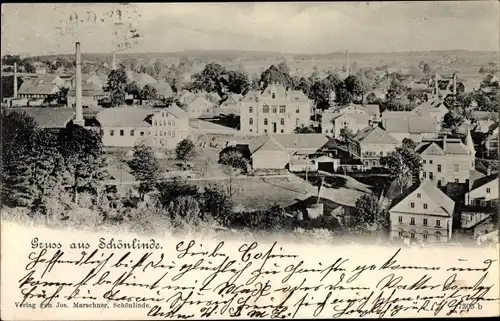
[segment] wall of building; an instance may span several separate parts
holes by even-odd
[[[481,204],[477,202],[483,201],[490,202],[488,201],[498,200],[499,190],[499,179],[496,179],[467,193],[465,197],[465,201],[466,205],[476,205],[480,206]]]
[[[294,133],[295,128],[299,126],[309,126],[311,114],[311,102],[291,101],[287,98],[276,97],[275,99],[261,99],[257,102],[249,102],[245,101],[240,103],[240,117],[241,131],[248,133],[252,133],[263,134],[268,133],[285,134]],[[269,111],[264,113],[266,105]],[[274,131],[274,122],[276,125],[276,131]],[[252,112],[249,111],[252,106]]]
[[[450,182],[456,182],[457,179],[459,183],[466,183],[470,176],[470,171],[473,167],[472,161],[470,155],[422,155],[423,163],[421,176],[427,178],[431,178],[436,181],[436,185],[439,182],[443,186]],[[439,164],[441,169],[439,171]]]
[[[414,213],[409,213],[394,211],[390,211],[391,232],[390,233],[392,239],[402,238],[403,236],[410,237],[413,231],[415,240],[420,240],[431,243],[440,242],[447,242],[451,236],[451,226],[452,222],[451,218],[433,216],[422,213],[418,214]],[[436,227],[436,220],[440,220],[441,227]],[[415,225],[410,225],[412,216],[415,220]],[[423,225],[424,219],[427,219],[427,225]],[[402,219],[402,223],[399,222],[400,216]],[[436,236],[439,231],[439,238]],[[427,234],[427,239],[425,239],[425,234]]]
[[[90,107],[97,107],[98,105],[98,97],[86,96],[82,96],[82,106],[85,107],[85,106]],[[70,108],[74,108],[76,105],[76,97],[74,96],[67,96],[67,106]]]
[[[289,154],[284,151],[279,151],[257,150],[252,156],[252,169],[284,169],[290,160]]]
[[[360,142],[360,157],[363,163],[365,169],[372,167],[380,167],[380,158],[395,150],[398,144],[378,144],[366,143]]]

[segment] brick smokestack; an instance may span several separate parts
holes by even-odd
[[[17,75],[17,63],[14,63],[14,70],[13,87],[13,98],[16,99],[18,95]]]
[[[453,75],[453,95],[456,96],[457,92],[457,81],[456,72],[454,72]]]
[[[113,51],[112,56],[112,70],[116,70],[116,53],[117,52]]]
[[[82,107],[82,79],[81,66],[81,62],[80,43],[76,41],[76,81],[75,85],[76,97],[76,108],[74,124],[81,126],[85,125],[84,124],[83,114]]]

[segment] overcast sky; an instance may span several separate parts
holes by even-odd
[[[73,52],[75,39],[79,37],[83,52],[110,52],[112,48],[113,30],[112,26],[114,17],[104,17],[104,13],[117,8],[122,8],[122,21],[130,22],[142,35],[128,52],[168,52],[184,50],[257,50],[290,53],[323,53],[347,50],[354,52],[379,52],[433,50],[499,50],[499,3],[495,1],[463,1],[435,2],[366,3],[213,3],[139,4],[127,6],[111,4],[2,4],[2,20],[1,53],[41,54]],[[84,19],[77,28],[70,27],[70,14],[75,12],[79,14],[78,20]],[[98,17],[94,24],[94,16],[86,14],[91,9]]]

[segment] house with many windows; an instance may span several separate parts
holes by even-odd
[[[375,167],[380,167],[380,158],[393,151],[399,145],[399,141],[394,138],[383,129],[377,126],[373,125],[367,127],[348,139],[347,144],[347,148],[350,156],[361,159],[365,170]]]
[[[401,196],[394,200],[389,210],[390,216],[390,231],[391,239],[406,238],[428,242],[446,242],[451,238],[453,215],[455,206],[455,202],[439,189],[432,181],[427,179],[420,182],[412,187]]]
[[[253,134],[288,134],[293,133],[296,127],[305,126],[309,126],[312,104],[311,100],[306,97],[302,91],[286,90],[282,85],[276,84],[270,84],[263,92],[253,91],[248,92],[239,103],[240,108],[240,127],[242,132]]]
[[[474,147],[471,139],[466,139],[466,144],[459,138],[450,138],[444,136],[440,138],[430,139],[425,139],[416,147],[415,151],[421,155],[423,164],[422,168],[421,177],[435,182],[438,187],[445,186],[449,183],[468,183],[470,171],[474,168],[475,160],[475,156]],[[467,135],[470,137],[470,133]]]
[[[353,134],[355,134],[373,123],[379,122],[380,114],[379,106],[374,104],[360,105],[352,103],[348,105],[339,107],[332,110],[325,111],[322,115],[321,129],[323,134],[329,135],[335,138],[339,138],[341,130],[344,128],[349,128]]]
[[[153,147],[170,149],[175,148],[180,141],[188,137],[189,133],[189,126],[188,115],[181,109],[174,105],[167,108],[158,109],[147,107],[118,107],[105,109],[97,114],[96,119],[100,125],[103,145],[107,147],[131,147],[143,143]]]

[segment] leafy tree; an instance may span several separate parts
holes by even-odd
[[[183,227],[187,226],[192,227],[197,225],[201,218],[202,214],[200,209],[200,205],[197,199],[192,196],[188,195],[178,196],[172,203],[171,201],[167,209],[167,210],[173,220],[175,226],[179,227]]]
[[[222,152],[221,151],[220,159],[220,163],[224,165],[230,166],[235,169],[237,169],[243,172],[247,171],[248,162],[247,160],[240,151],[234,148],[228,148],[228,149]]]
[[[109,73],[107,85],[104,88],[105,91],[110,93],[110,102],[113,107],[121,105],[125,102],[127,83],[127,76],[123,67],[119,69],[113,70]]]
[[[249,83],[248,75],[246,73],[239,71],[233,71],[231,70],[227,72],[227,80],[225,86],[227,87],[227,91],[237,94],[241,94],[247,90],[250,84]]]
[[[345,89],[354,97],[361,97],[361,101],[363,98],[363,96],[366,91],[366,87],[362,80],[360,76],[354,75],[349,75],[344,81]]]
[[[175,150],[177,159],[185,162],[190,160],[194,158],[196,155],[196,148],[194,144],[191,140],[186,138],[179,142]]]
[[[346,89],[344,85],[340,85],[342,86],[337,86],[335,89],[335,94],[337,99],[337,103],[342,106],[344,106],[350,104],[353,100],[353,95]]]
[[[295,89],[300,90],[307,96],[309,97],[311,89],[312,84],[310,80],[304,77],[301,77],[296,86]]]
[[[408,148],[408,141],[406,146],[398,147],[387,155],[388,156],[381,157],[380,162],[382,166],[386,167],[400,188],[400,193],[403,193],[404,189],[409,186],[412,181],[414,176],[420,173],[422,166],[422,161],[421,156],[412,149]]]
[[[261,74],[260,81],[260,88],[262,89],[266,88],[269,84],[276,83],[280,84],[286,88],[290,87],[290,78],[289,74],[286,74],[281,70],[274,65],[271,65],[270,67]]]
[[[140,95],[140,91],[139,87],[135,81],[134,81],[127,83],[127,84],[125,88],[125,92],[130,95],[132,95],[135,97],[139,97]]]
[[[354,230],[361,232],[369,232],[386,231],[389,226],[389,221],[387,213],[380,206],[378,200],[376,196],[372,194],[366,194],[357,199],[355,206],[356,209],[355,222],[356,225]]]
[[[128,162],[128,164],[131,170],[131,173],[140,184],[138,188],[139,193],[141,199],[144,199],[144,195],[153,190],[160,175],[160,167],[159,163],[155,157],[153,151],[151,147],[143,144],[134,146],[133,159]]]
[[[304,134],[315,133],[317,132],[315,128],[311,125],[310,126],[306,126],[302,125],[303,126],[296,127],[294,131],[297,134]]]
[[[227,73],[225,67],[217,63],[210,63],[205,66],[202,72],[193,75],[194,82],[192,86],[198,90],[203,90],[209,92],[217,92],[221,96],[225,96],[225,90],[222,77]]]
[[[156,88],[148,84],[146,84],[143,88],[140,93],[140,96],[142,100],[147,100],[152,101],[156,100],[158,96]]]
[[[86,129],[77,125],[71,125],[59,131],[58,140],[61,155],[64,157],[65,165],[68,175],[68,179],[67,183],[72,186],[74,201],[78,205],[78,194],[82,192],[87,192],[99,198],[103,187],[102,182],[108,178],[108,174],[106,168],[107,164],[104,155],[102,141],[99,133],[95,131]]]
[[[441,126],[442,131],[443,131],[452,135],[457,135],[455,134],[459,133],[459,128],[461,127],[465,120],[464,116],[460,115],[457,111],[452,110],[447,113],[444,116]]]
[[[402,142],[403,149],[404,148],[405,148],[413,150],[417,147],[417,145],[412,139],[408,138],[404,138]]]
[[[426,63],[425,63],[422,68],[423,69],[423,73],[426,75],[428,75],[432,72],[429,65]]]
[[[334,89],[331,83],[326,79],[314,82],[310,89],[309,97],[315,102],[317,108],[322,109],[327,109],[329,106],[329,99],[331,93]]]
[[[354,136],[354,135],[351,129],[347,127],[345,127],[340,130],[340,137],[341,137],[343,141],[347,143],[348,139]]]
[[[162,206],[166,208],[177,198],[181,196],[191,196],[197,198],[199,197],[199,192],[197,187],[189,184],[183,180],[179,178],[175,178],[172,180],[160,182],[156,183],[157,195],[157,199]]]
[[[203,191],[201,204],[203,212],[211,216],[223,225],[227,225],[230,216],[234,205],[232,201],[219,187],[213,186],[207,186]]]

